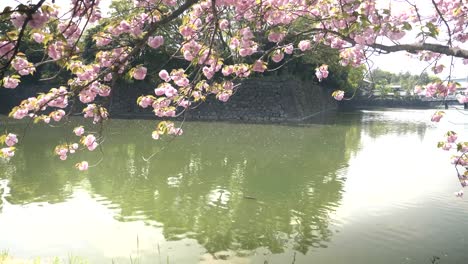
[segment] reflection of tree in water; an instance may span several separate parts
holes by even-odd
[[[149,163],[144,162],[139,153],[151,153],[156,148],[142,141],[127,145],[116,143],[125,142],[124,135],[114,135],[107,144],[106,153],[114,153],[106,158],[106,162],[93,169],[94,176],[90,177],[91,187],[95,193],[104,196],[122,208],[118,220],[127,221],[146,219],[149,224],[155,221],[164,224],[164,234],[169,241],[187,237],[194,238],[210,252],[228,249],[253,249],[266,246],[273,252],[281,252],[288,246],[304,253],[311,247],[323,247],[330,238],[329,215],[339,203],[344,180],[337,174],[337,170],[346,166],[346,144],[348,140],[359,142],[359,133],[348,134],[348,126],[314,125],[303,128],[283,126],[207,124],[192,124],[187,129],[188,133],[174,142],[163,155],[159,155]],[[125,138],[134,136],[126,133]]]
[[[12,204],[25,204],[33,202],[43,202],[56,203],[65,201],[72,193],[71,182],[77,182],[76,174],[70,168],[72,161],[62,162],[53,154],[53,147],[57,136],[62,135],[60,129],[54,129],[41,127],[37,127],[28,135],[18,148],[15,155],[11,160],[0,165],[0,179],[8,179],[10,189],[10,195],[5,199]]]
[[[149,224],[162,225],[165,237],[169,240],[177,240],[185,237],[194,238],[210,252],[228,249],[237,250],[252,250],[263,246],[274,252],[281,252],[290,247],[304,253],[311,247],[324,247],[331,237],[329,214],[339,205],[344,180],[338,171],[345,167],[350,154],[359,146],[359,129],[349,125],[323,125],[309,124],[304,127],[210,123],[187,123],[186,134],[175,141],[162,153],[147,163],[141,157],[158,150],[161,144],[147,141],[154,123],[146,121],[114,121],[106,131],[105,160],[85,174],[70,169],[75,162],[93,157],[97,159],[98,153],[92,153],[61,162],[51,153],[60,130],[35,130],[35,136],[25,143],[9,167],[16,171],[0,178],[8,178],[11,191],[8,201],[15,204],[24,204],[37,201],[58,202],[66,200],[73,192],[73,188],[88,174],[90,185],[83,186],[99,197],[105,197],[107,201],[99,200],[113,208],[117,207],[121,210],[115,218],[120,221],[144,221]]]
[[[389,134],[395,134],[399,136],[407,134],[412,134],[416,133],[422,141],[426,131],[427,126],[423,119],[416,120],[412,119],[407,119],[403,118],[409,113],[402,112],[397,116],[387,116],[388,112],[383,111],[381,112],[371,112],[365,114],[362,120],[362,130],[368,135],[372,138],[377,138],[384,135]]]

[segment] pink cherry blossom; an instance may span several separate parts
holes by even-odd
[[[310,50],[311,48],[311,42],[307,40],[303,40],[299,42],[298,46],[301,51],[303,51]]]
[[[454,143],[457,139],[458,137],[456,133],[452,131],[448,131],[450,132],[447,132],[446,137],[447,135],[447,142],[450,143]]]
[[[444,65],[440,64],[438,65],[433,67],[432,69],[435,74],[441,73],[445,67]]]
[[[54,121],[59,122],[62,118],[66,114],[65,111],[60,109],[61,110],[54,111],[49,114],[49,115]]]
[[[100,46],[105,46],[111,43],[112,41],[112,35],[100,32],[95,36],[96,44],[97,46],[102,47]]]
[[[28,115],[28,109],[19,108],[19,109],[14,110],[13,116],[11,116],[15,119],[22,119]]]
[[[49,14],[45,13],[42,12],[38,10],[32,15],[32,19],[29,21],[28,26],[38,29],[38,28],[42,28],[44,25],[49,19]]]
[[[156,36],[154,37],[149,37],[148,40],[148,45],[153,48],[156,49],[160,47],[160,46],[164,44],[164,40],[163,36]]]
[[[236,65],[234,69],[235,71],[236,76],[241,78],[245,78],[249,76],[251,72],[248,65],[244,64],[238,64],[240,65]]]
[[[147,108],[149,106],[153,104],[153,98],[152,98],[149,96],[144,96],[143,98],[142,96],[139,102],[139,106],[143,108]]]
[[[138,66],[140,67],[135,68],[133,75],[133,77],[137,80],[143,80],[145,77],[147,72],[147,68],[142,66]]]
[[[424,89],[419,85],[416,85],[414,88],[414,93],[418,95],[422,95],[424,93]]]
[[[190,26],[183,26],[179,28],[179,31],[183,37],[188,38],[194,34],[195,32],[194,28]]]
[[[179,87],[183,87],[188,86],[189,82],[190,83],[189,79],[188,79],[184,77],[183,78],[179,78],[181,79],[174,80],[175,84],[179,86]]]
[[[223,66],[222,73],[225,76],[227,76],[233,73],[234,71],[234,67],[232,65],[228,65],[224,67]]]
[[[260,60],[257,60],[252,66],[252,70],[256,72],[263,72],[265,71],[267,67],[266,67],[264,62]]]
[[[7,158],[13,157],[15,153],[14,150],[16,149],[13,147],[9,147],[5,148],[1,148],[0,151],[1,155],[2,153],[2,157]]]
[[[439,122],[443,116],[444,114],[444,112],[442,111],[437,111],[436,114],[435,112],[431,118],[431,121],[434,122]]]
[[[276,50],[273,54],[271,58],[272,58],[272,60],[276,63],[278,63],[283,60],[284,56],[284,53],[280,50]]]
[[[186,108],[190,106],[191,105],[190,101],[186,100],[180,100],[178,103],[178,105],[184,108]]]
[[[225,30],[229,27],[229,23],[228,20],[224,19],[221,19],[219,22],[219,27],[221,30]]]
[[[339,101],[343,100],[344,96],[344,91],[340,90],[336,90],[338,91],[334,91],[332,94],[332,96],[333,96],[335,100]]]
[[[26,16],[17,12],[15,12],[10,15],[10,20],[14,26],[15,27],[18,29],[22,28],[26,19]]]
[[[173,135],[179,136],[183,134],[183,130],[180,128],[175,128],[174,126],[170,126],[169,129],[168,134]]]
[[[240,49],[239,50],[239,54],[241,57],[245,57],[253,54],[254,52],[255,51],[251,48],[242,48]]]
[[[110,82],[112,79],[112,73],[110,73],[106,74],[106,76],[104,77],[104,81],[106,82]]]
[[[31,74],[35,71],[35,67],[24,58],[20,57],[16,57],[12,62],[12,67],[21,75],[26,75]]]
[[[153,131],[152,134],[152,138],[156,140],[158,140],[160,138],[160,134],[159,131]]]
[[[57,60],[61,59],[64,54],[65,47],[63,42],[61,41],[57,41],[48,46],[48,54],[52,59]]]
[[[327,65],[324,64],[317,68],[316,69],[316,74],[315,72],[317,79],[318,77],[319,82],[323,81],[321,80],[327,78],[329,73],[328,70],[328,65]]]
[[[164,95],[165,93],[166,88],[164,87],[159,87],[154,90],[155,94],[155,95],[160,96]]]
[[[74,132],[76,136],[82,136],[84,133],[85,132],[83,126],[79,126],[79,127],[74,128],[73,132]]]
[[[0,58],[6,57],[4,58],[10,59],[13,55],[14,51],[13,53],[16,44],[15,42],[7,41],[1,41],[0,39]]]
[[[447,84],[446,87],[448,91],[448,93],[455,93],[457,88],[457,87],[456,83],[452,82],[451,82]]]
[[[441,148],[444,150],[448,151],[449,150],[452,148],[452,144],[450,143],[444,143]]]
[[[10,89],[14,89],[15,88],[19,85],[20,81],[20,80],[17,79],[9,76],[3,78],[3,87]]]
[[[287,54],[292,54],[294,50],[294,46],[292,44],[288,44],[285,48],[284,46],[284,52]]]
[[[284,38],[286,34],[281,32],[272,32],[268,35],[268,39],[270,42],[274,42],[276,43],[281,42]]]
[[[105,85],[100,85],[99,89],[98,90],[98,94],[103,97],[105,97],[109,96],[111,92],[111,88],[109,86]]]
[[[239,47],[240,43],[240,40],[237,38],[232,38],[229,44],[230,49],[234,50]]]
[[[83,171],[88,170],[89,166],[88,162],[87,161],[83,161],[81,162],[76,164],[75,166],[78,170]]]
[[[18,144],[18,140],[16,135],[11,133],[10,133],[6,136],[5,140],[5,144],[9,147],[10,147],[14,146],[17,142]]]
[[[43,43],[43,42],[45,38],[43,34],[39,33],[33,33],[33,35],[32,35],[35,42],[39,43]]]
[[[195,100],[199,100],[202,96],[200,92],[198,91],[193,91],[192,94],[192,96]]]
[[[456,98],[460,104],[463,104],[468,103],[468,96],[463,95],[459,94],[458,95],[457,93]]]
[[[69,150],[67,149],[69,148],[63,145],[60,145],[55,148],[55,153],[63,160],[65,160],[67,158],[67,154]]]
[[[94,135],[88,134],[90,135],[88,135],[82,139],[83,144],[88,148],[88,150],[92,151],[96,149],[98,145],[98,144]]]
[[[166,70],[161,70],[159,73],[159,77],[166,82],[168,82],[172,79],[171,78],[169,74]]]
[[[227,102],[229,99],[231,95],[228,93],[221,93],[217,95],[218,99],[219,100],[223,102]]]

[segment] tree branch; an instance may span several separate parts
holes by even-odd
[[[451,47],[439,44],[425,43],[419,44],[421,43],[409,44],[401,44],[390,46],[388,46],[381,44],[374,43],[369,45],[370,47],[389,52],[406,51],[412,53],[419,51],[429,51],[442,54],[461,58],[468,59],[468,50],[463,49],[459,48]]]

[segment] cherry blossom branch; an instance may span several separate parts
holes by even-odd
[[[450,27],[448,24],[448,23],[441,12],[438,6],[435,2],[436,1],[432,0],[432,3],[437,13],[441,19],[444,23],[447,29],[447,32],[449,36],[448,45],[449,46],[451,47],[452,45],[452,35]]]

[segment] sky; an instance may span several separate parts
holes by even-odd
[[[412,58],[408,53],[404,52],[395,52],[397,53],[385,54],[378,56],[372,56],[370,60],[374,65],[374,67],[377,67],[383,70],[395,73],[403,72],[403,73],[408,71],[409,73],[418,75],[422,73],[429,64],[426,62],[420,61],[416,58]],[[463,65],[461,59],[454,59],[454,66],[452,70],[452,78],[459,78],[463,77],[468,78],[468,65]],[[439,61],[439,65],[441,63],[445,65],[446,67],[443,72],[437,75],[442,79],[445,79],[449,74],[449,70],[450,60],[447,56]],[[430,70],[431,65],[427,70],[430,76],[435,74]]]
[[[422,62],[417,59],[410,56],[405,52],[397,52],[395,53],[378,55],[373,55],[369,61],[372,67],[395,73],[404,72],[408,72],[419,75],[424,71],[427,66],[427,62]],[[460,78],[464,77],[468,78],[468,65],[463,65],[461,59],[454,59],[454,66],[452,69],[452,78]],[[388,7],[390,2],[392,3],[392,11],[397,12],[404,11],[405,8],[408,8],[404,0],[378,0],[378,6],[383,6]],[[430,0],[413,0],[421,9],[421,13],[430,12]],[[450,58],[446,58],[438,62],[445,65],[446,67],[443,72],[437,75],[442,79],[445,79],[449,73]],[[20,2],[27,3],[31,0],[0,0],[0,9],[8,5],[16,5]],[[112,0],[101,0],[101,5],[103,8],[103,14],[107,13],[107,8]],[[411,43],[414,39],[415,34],[407,34],[407,36],[402,39],[402,43]],[[71,0],[55,0],[56,4],[61,5],[67,5]],[[460,48],[468,49],[468,43],[464,43]],[[32,0],[33,3],[38,1],[36,0]],[[428,72],[431,76],[432,72]]]
[[[403,51],[389,54],[383,54],[379,56],[374,56],[371,59],[377,67],[384,70],[396,73],[408,71],[413,74],[421,74],[429,64],[427,62],[423,62],[407,53]],[[377,0],[377,8],[391,8],[392,14],[405,13],[411,6],[406,2],[407,0]],[[430,15],[434,12],[434,8],[430,0],[410,0],[412,3],[417,5],[419,14],[423,17]],[[454,59],[454,66],[452,69],[452,77],[459,78],[463,77],[468,78],[468,65],[463,65],[462,60],[460,59]],[[449,57],[446,56],[437,63],[447,66],[446,67],[443,72],[437,75],[442,79],[446,79],[450,72],[449,68],[451,61]],[[415,42],[416,36],[418,32],[407,32],[406,36],[399,41],[402,43],[406,43],[410,44]],[[468,50],[468,43],[465,43],[459,47]],[[430,69],[433,65],[428,68],[429,72],[427,73],[434,75],[434,74]],[[391,44],[390,40],[381,44]],[[443,34],[441,31],[441,35],[443,38]]]

